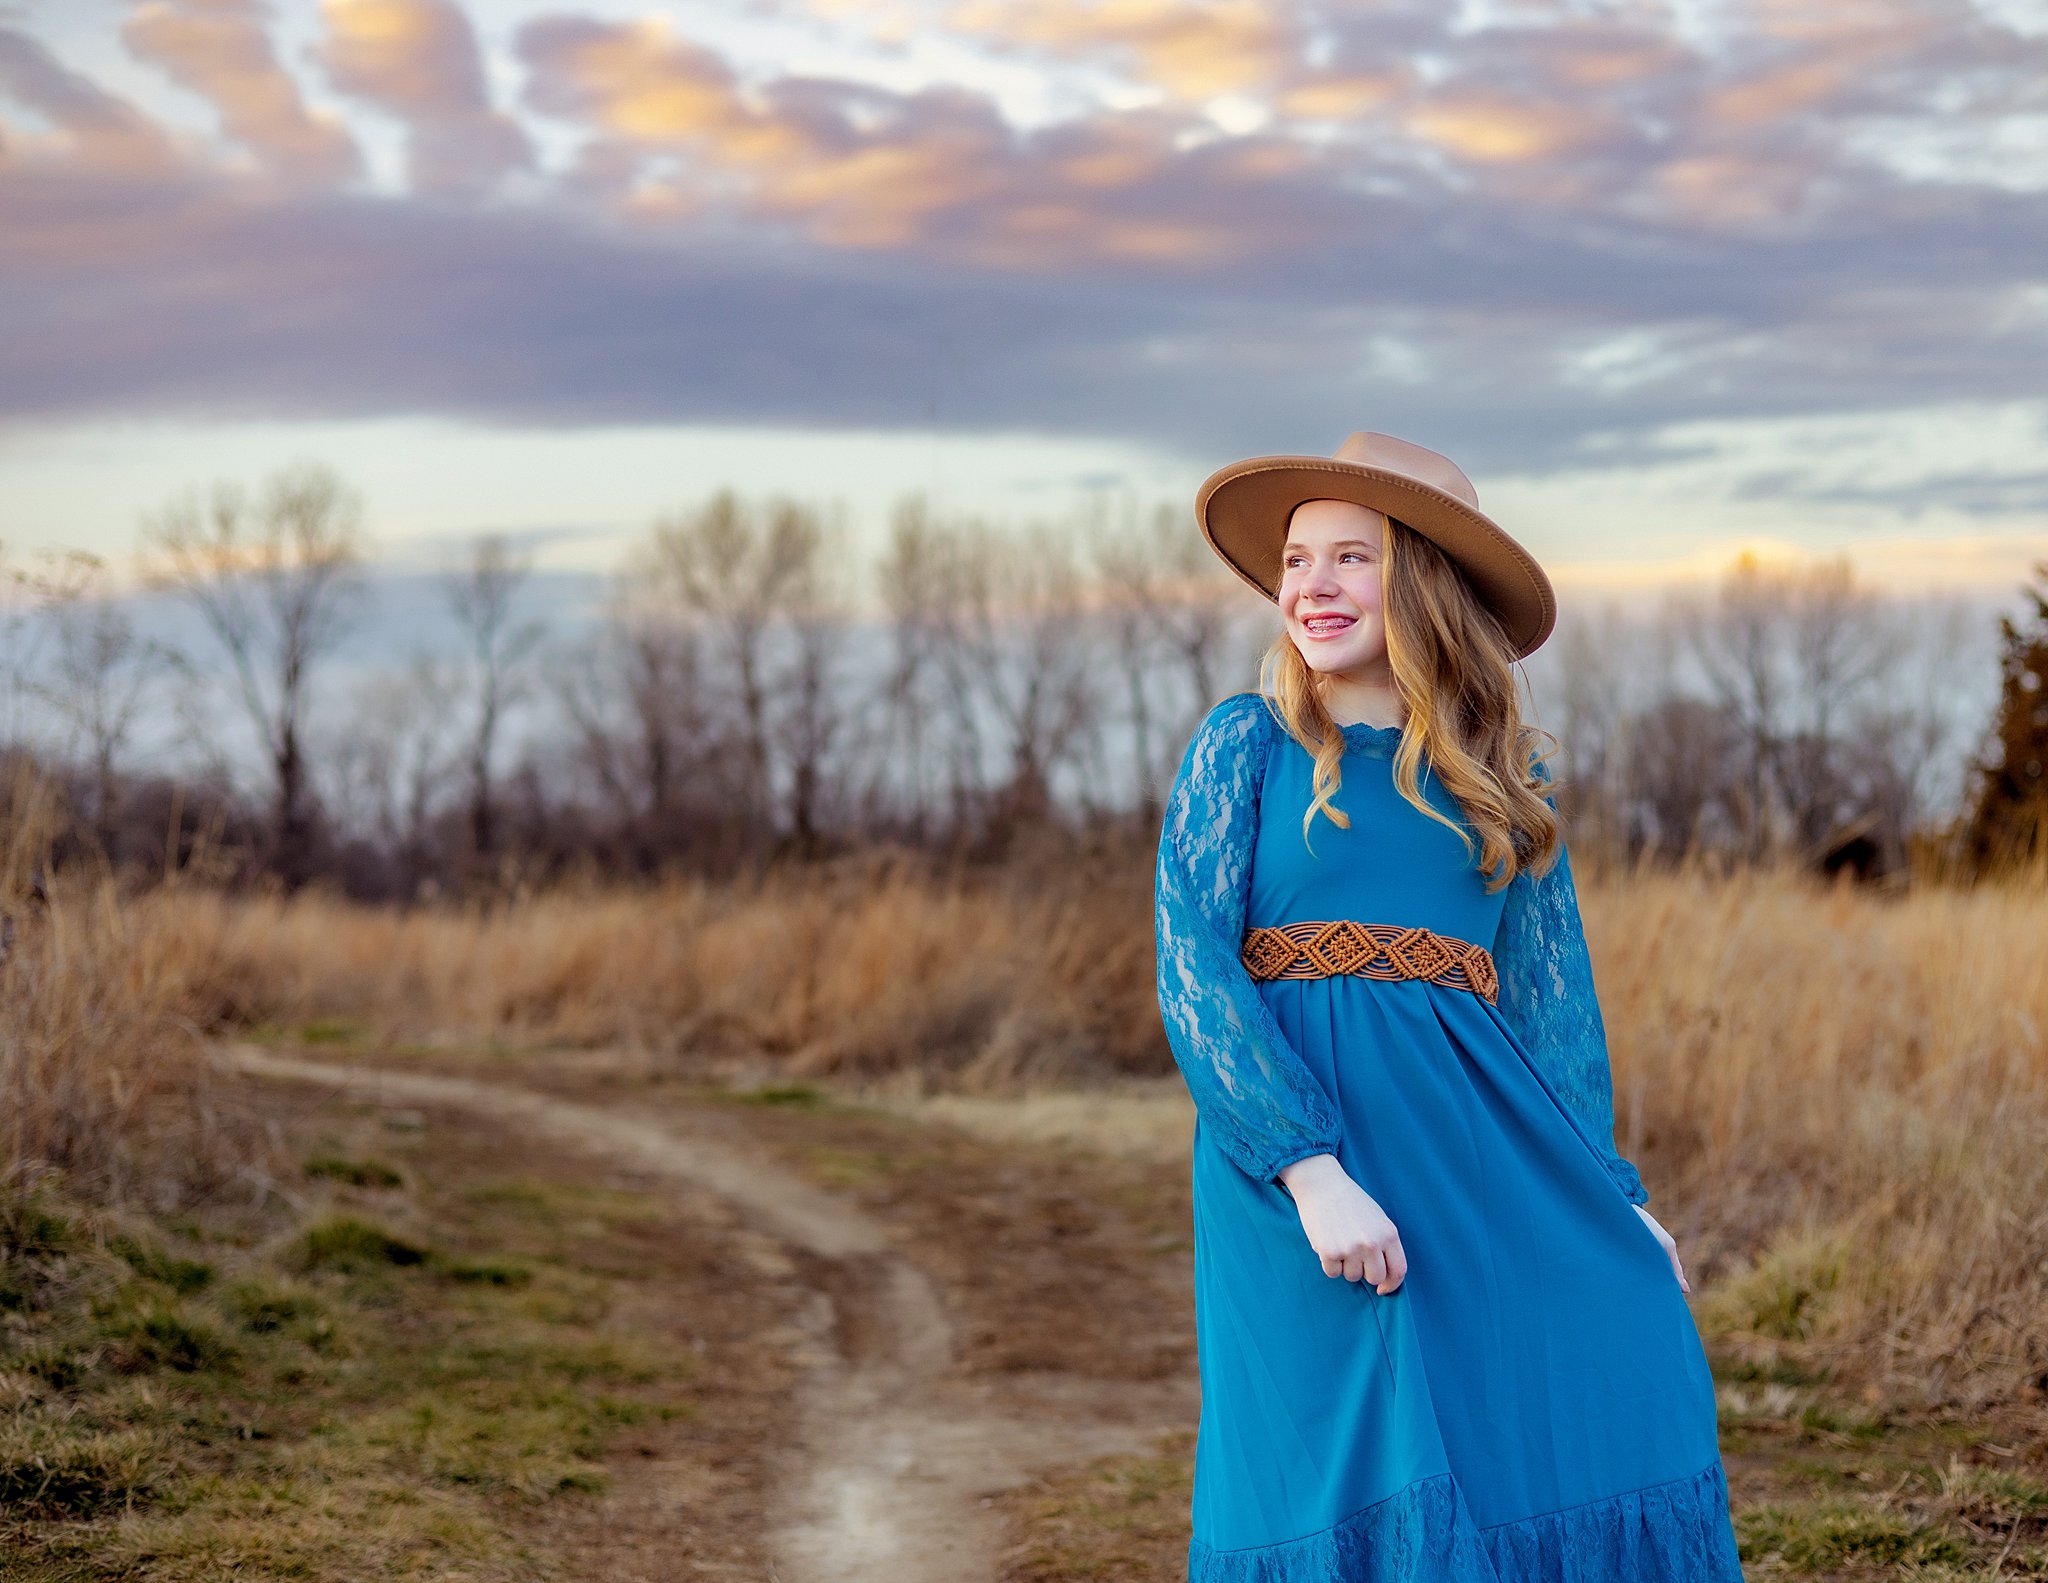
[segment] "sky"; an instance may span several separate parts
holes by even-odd
[[[474,532],[516,532],[558,570],[603,569],[656,518],[728,487],[838,501],[871,537],[901,492],[1023,521],[1109,494],[1188,502],[1211,469],[1248,454],[1332,451],[1352,429],[1390,431],[1447,453],[1474,479],[1482,505],[1571,589],[1647,590],[1720,568],[1737,552],[1848,555],[1869,582],[1892,589],[2012,590],[2048,543],[2048,0],[722,0],[719,4],[544,0],[0,0],[0,538],[12,553],[62,546],[127,558],[144,517],[190,486],[319,457],[360,486],[384,556],[423,564]]]

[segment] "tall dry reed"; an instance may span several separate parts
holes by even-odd
[[[1920,889],[1892,897],[1780,873],[1630,872],[1616,867],[1580,883],[1615,1064],[1618,1144],[1647,1158],[1657,1213],[1713,1267],[1729,1273],[1703,1314],[1766,1363],[1804,1360],[1861,1376],[1885,1391],[1943,1400],[2048,1393],[2048,890],[2029,884]]]
[[[186,998],[218,1022],[293,1025],[333,1018],[366,1020],[388,1041],[432,1044],[487,1039],[580,1046],[620,1045],[690,1064],[763,1053],[804,1074],[863,1074],[919,1067],[966,1088],[1156,1068],[1161,1052],[1152,988],[1147,875],[1029,884],[1012,877],[936,880],[908,866],[859,864],[720,884],[680,880],[639,889],[567,888],[515,903],[398,910],[359,906],[321,895],[246,900],[193,892],[141,900],[152,931],[178,942]]]
[[[1886,1394],[1962,1402],[2042,1391],[2048,1379],[2048,892],[2028,887],[1921,888],[1901,897],[1822,886],[1794,873],[1631,870],[1586,860],[1578,877],[1615,1066],[1618,1144],[1639,1164],[1702,1289],[1701,1319],[1763,1371],[1827,1369]],[[237,901],[193,889],[140,898],[128,912],[149,982],[207,1024],[353,1019],[391,1041],[625,1045],[687,1066],[747,1054],[804,1074],[924,1073],[933,1087],[997,1094],[1098,1075],[1171,1072],[1152,994],[1148,869],[1130,863],[1116,873],[946,880],[886,866],[719,885],[679,882],[643,890],[566,890],[492,908],[367,909],[323,897]]]
[[[163,903],[153,913],[125,902],[111,877],[86,873],[45,880],[41,860],[54,816],[44,784],[32,775],[16,775],[0,802],[0,1193],[13,1201],[47,1181],[77,1199],[166,1207],[218,1189],[267,1158],[265,1136],[238,1101],[238,1087],[217,1075],[184,997],[187,959],[183,943],[159,926]]]

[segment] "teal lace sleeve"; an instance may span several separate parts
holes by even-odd
[[[1524,867],[1509,884],[1494,954],[1499,983],[1498,1008],[1566,1105],[1577,1127],[1602,1157],[1609,1172],[1631,1203],[1646,1204],[1649,1196],[1634,1166],[1615,1151],[1611,1064],[1567,848],[1547,874],[1534,879]]]
[[[1167,1038],[1204,1127],[1234,1163],[1258,1180],[1274,1182],[1280,1169],[1301,1158],[1336,1150],[1342,1123],[1327,1094],[1286,1039],[1240,958],[1261,787],[1274,724],[1260,695],[1240,692],[1212,708],[1194,734],[1168,795],[1160,837],[1155,894],[1157,992]]]

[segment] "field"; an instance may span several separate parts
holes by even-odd
[[[308,894],[289,901],[81,888],[19,913],[4,1013],[9,1182],[0,1335],[6,1578],[687,1577],[1172,1578],[1184,1548],[1193,1362],[1185,1162],[1190,1113],[1156,1028],[1142,868],[1108,861],[1055,880],[943,879],[875,863],[732,885],[551,893],[485,907],[375,911]],[[1681,1247],[1720,1386],[1724,1447],[1751,1577],[2048,1578],[2048,897],[2037,888],[1830,890],[1787,874],[1624,871],[1581,860],[1579,882],[1616,1068],[1618,1138]]]

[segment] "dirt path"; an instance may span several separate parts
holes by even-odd
[[[940,1292],[876,1216],[804,1180],[774,1159],[666,1115],[660,1120],[524,1089],[513,1082],[325,1063],[237,1045],[224,1053],[241,1070],[255,1075],[326,1084],[379,1103],[452,1105],[487,1115],[548,1139],[720,1196],[783,1257],[815,1276],[811,1303],[791,1319],[804,1339],[797,1450],[774,1501],[775,1583],[972,1583],[992,1576],[1000,1532],[987,1498],[1046,1470],[1104,1455],[1147,1450],[1161,1431],[1193,1424],[1193,1387],[1182,1378],[1127,1385],[1046,1373],[995,1384],[953,1371],[955,1336]]]

